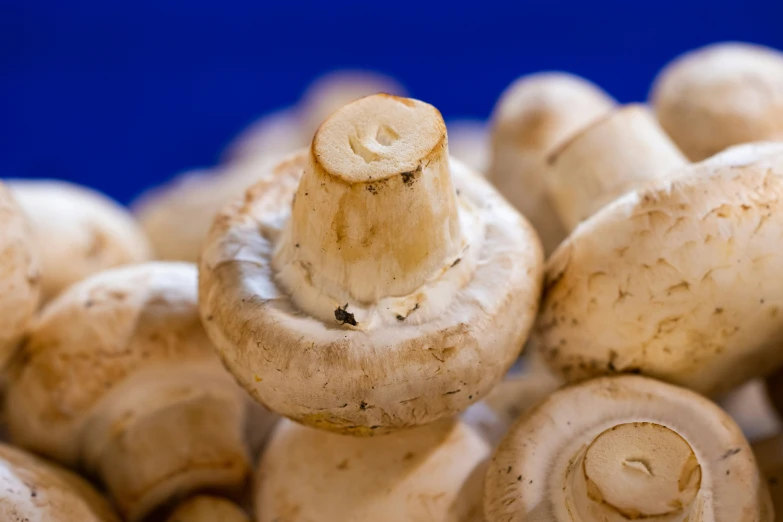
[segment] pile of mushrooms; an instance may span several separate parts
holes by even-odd
[[[10,444],[0,442],[0,520],[18,522],[368,522],[772,522],[783,509],[783,129],[783,53],[754,45],[725,43],[691,51],[665,67],[653,83],[649,104],[621,104],[588,80],[555,71],[521,77],[500,96],[489,122],[445,120],[434,106],[402,94],[396,81],[372,74],[346,71],[315,82],[297,105],[257,121],[227,148],[222,166],[184,175],[138,200],[134,213],[91,189],[57,181],[8,180],[0,184],[0,420]]]

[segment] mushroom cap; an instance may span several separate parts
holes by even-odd
[[[168,518],[166,522],[250,522],[249,517],[235,504],[228,500],[223,498],[205,495],[200,495],[189,499],[180,504]]]
[[[481,437],[464,424],[448,419],[430,425],[403,431],[384,437],[358,439],[312,429],[283,419],[260,463],[255,495],[257,522],[301,522],[317,520],[321,522],[459,522],[480,520],[483,475],[490,450]]]
[[[142,262],[151,259],[151,251],[149,243],[143,232],[128,211],[104,195],[85,187],[54,180],[11,180],[8,185],[31,223],[37,249],[40,254],[43,298],[46,302],[66,287],[95,273],[120,265]]]
[[[269,172],[271,160],[262,157],[213,172],[202,170],[183,173],[167,184],[148,191],[133,203],[134,213],[150,240],[159,259],[196,262],[200,254],[203,242],[217,213],[222,208]]]
[[[558,72],[545,72],[522,77],[506,88],[493,109],[491,121],[491,154],[488,177],[514,206],[529,219],[541,236],[546,253],[551,252],[568,235],[547,195],[547,158],[551,151],[579,129],[605,114],[615,105],[615,101],[591,82],[570,74]]]
[[[0,271],[0,368],[2,368],[15,349],[20,338],[28,326],[37,308],[40,290],[39,260],[29,224],[19,206],[6,186],[0,183],[0,251],[3,255],[2,269]]]
[[[734,422],[715,404],[693,392],[647,378],[635,376],[619,376],[596,379],[555,392],[521,418],[512,428],[495,453],[486,476],[484,511],[487,522],[602,520],[612,521],[645,518],[645,512],[625,517],[616,512],[602,511],[608,518],[585,518],[572,485],[572,476],[589,472],[588,459],[581,457],[604,435],[621,426],[631,427],[631,435],[616,446],[604,448],[604,471],[619,473],[616,491],[596,489],[592,494],[583,492],[592,499],[604,499],[608,507],[614,494],[628,498],[629,492],[641,484],[646,485],[648,498],[632,499],[637,503],[650,503],[654,498],[672,493],[665,486],[674,486],[674,495],[694,485],[695,468],[687,463],[683,469],[688,475],[679,475],[679,469],[667,470],[667,458],[678,449],[662,436],[645,439],[644,432],[651,426],[657,426],[653,433],[672,433],[694,453],[701,472],[690,512],[677,511],[682,518],[659,518],[668,520],[711,520],[717,522],[771,522],[773,518],[766,484],[761,477],[749,445]],[[660,478],[674,476],[674,484],[659,484]],[[647,476],[643,477],[640,465],[647,469]],[[577,460],[584,464],[575,470]],[[633,428],[640,428],[638,435],[633,433]]]
[[[734,145],[754,141],[783,140],[783,53],[766,47],[742,43],[719,43],[694,50],[676,59],[662,70],[654,82],[651,99],[661,124],[687,156],[693,161],[699,161]]]
[[[618,198],[578,226],[548,261],[543,305],[537,328],[537,345],[550,366],[571,382],[603,374],[638,372],[712,395],[729,391],[754,377],[765,375],[783,363],[783,323],[778,316],[783,305],[783,252],[778,247],[783,238],[783,144],[751,144],[732,148],[708,161],[687,167]]]
[[[76,475],[42,459],[7,445],[0,443],[0,514],[0,520],[12,522],[119,522],[119,518],[114,514],[109,505],[90,484]]]
[[[278,164],[272,174],[247,191],[245,198],[232,204],[218,216],[206,242],[200,265],[200,307],[205,326],[229,370],[256,399],[280,414],[310,426],[357,435],[378,434],[425,423],[456,414],[487,393],[505,373],[520,352],[538,307],[542,251],[534,230],[489,184],[457,161],[451,160],[451,178],[464,207],[470,208],[485,221],[483,239],[473,252],[479,259],[471,279],[464,284],[442,314],[420,321],[415,313],[405,320],[379,320],[365,329],[321,321],[300,312],[275,281],[272,262],[275,245],[290,214],[293,197],[309,156],[303,151]],[[413,296],[427,308],[432,291],[423,287]]]

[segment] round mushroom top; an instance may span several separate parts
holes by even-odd
[[[253,396],[272,410],[309,425],[356,434],[380,433],[429,422],[458,412],[487,393],[517,357],[537,309],[542,254],[540,245],[529,224],[482,179],[457,161],[448,159],[446,141],[432,136],[433,122],[410,129],[404,118],[398,127],[395,111],[423,111],[425,118],[441,121],[436,110],[416,101],[380,96],[363,99],[335,113],[339,124],[325,123],[319,131],[333,135],[315,139],[313,150],[293,155],[218,216],[206,242],[200,265],[200,307],[206,328],[228,368]],[[366,111],[365,128],[356,133],[347,116],[371,103],[373,98],[383,107],[393,103],[400,106],[384,113]],[[349,160],[326,158],[349,150],[352,135],[365,140]],[[409,158],[386,158],[385,154],[400,141]],[[380,159],[362,158],[363,146]],[[426,136],[418,141],[405,137],[408,132]],[[377,177],[368,166],[380,164]],[[395,133],[398,137],[387,145],[382,144]]]
[[[709,394],[718,394],[771,371],[783,363],[783,323],[780,316],[783,305],[783,252],[777,247],[783,240],[783,144],[749,144],[731,149],[703,163],[687,167],[619,198],[579,225],[548,261],[544,299],[537,329],[537,341],[550,366],[572,382],[603,374],[641,373]]]
[[[113,513],[107,501],[84,480],[76,475],[51,463],[12,447],[0,443],[0,516],[0,520],[12,522],[119,522],[119,518]]]
[[[205,495],[200,495],[187,500],[180,504],[172,514],[167,518],[167,522],[250,522],[249,518],[237,505],[230,501],[223,498]]]
[[[103,195],[90,189],[61,181],[45,180],[13,180],[8,184],[12,192],[31,222],[36,246],[41,258],[43,300],[49,300],[68,286],[93,274],[112,267],[146,261],[151,258],[151,250],[146,237],[127,210]]]
[[[753,141],[783,140],[783,53],[766,47],[740,43],[720,43],[701,48],[683,55],[664,68],[654,83],[651,99],[661,124],[687,156],[693,161],[702,160],[730,146]]]
[[[2,253],[2,264],[0,264],[0,369],[11,355],[37,308],[40,289],[39,260],[29,225],[22,211],[5,185],[0,184],[0,253]]]
[[[484,512],[487,522],[520,522],[530,520],[561,522],[621,522],[638,519],[667,521],[708,520],[719,522],[770,522],[774,520],[769,493],[748,443],[733,420],[716,405],[696,393],[651,379],[637,376],[620,376],[596,379],[557,391],[523,416],[511,429],[496,451],[486,475]]]
[[[466,424],[449,419],[382,437],[358,439],[316,430],[284,420],[277,429],[259,465],[254,497],[257,522],[291,521],[348,522],[467,522],[481,519],[482,484],[490,449],[486,442]]]
[[[7,402],[10,432],[13,439],[38,452],[71,464],[77,462],[82,453],[80,445],[84,426],[99,406],[122,391],[123,383],[135,374],[172,365],[172,372],[188,363],[203,364],[224,374],[200,322],[196,304],[196,271],[193,265],[182,263],[148,263],[109,270],[95,275],[69,288],[45,307],[10,366]]]

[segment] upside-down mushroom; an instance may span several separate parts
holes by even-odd
[[[49,300],[70,285],[100,271],[122,265],[144,262],[151,258],[150,244],[139,226],[127,210],[104,195],[87,188],[62,181],[50,180],[10,180],[8,186],[31,223],[36,247],[40,257],[43,301]]]
[[[4,522],[120,522],[108,503],[93,487],[80,477],[54,464],[19,449],[0,443],[0,519]]]
[[[783,302],[783,251],[777,247],[783,239],[783,144],[751,144],[732,148],[702,163],[675,168],[680,160],[661,136],[633,144],[633,135],[643,135],[631,125],[618,126],[613,132],[603,132],[608,124],[621,122],[617,115],[588,129],[564,146],[552,159],[554,171],[564,173],[561,186],[573,216],[588,216],[603,189],[623,194],[581,223],[548,260],[545,294],[537,329],[536,344],[552,368],[572,382],[598,375],[621,373],[642,373],[716,397],[752,379],[766,374],[783,364],[783,322],[779,316]],[[629,179],[642,184],[635,188]]]
[[[487,177],[498,189],[533,225],[541,237],[545,252],[548,256],[567,234],[548,196],[547,189],[548,168],[546,162],[549,153],[572,134],[611,110],[615,103],[609,96],[587,80],[565,73],[538,73],[518,79],[505,90],[496,104],[491,119],[491,155]]]
[[[770,497],[749,445],[732,419],[717,406],[696,393],[644,377],[621,376],[600,378],[557,391],[516,423],[497,450],[487,471],[484,508],[487,522],[519,522],[533,520],[543,522],[624,522],[641,519],[651,521],[774,522]]]
[[[531,226],[482,179],[458,161],[449,159],[444,122],[435,107],[419,101],[377,94],[346,105],[321,125],[310,148],[289,158],[217,217],[201,257],[199,298],[203,322],[227,366],[250,393],[274,411],[308,425],[355,435],[379,434],[426,423],[455,414],[485,395],[513,363],[522,347],[538,307],[543,252]]]
[[[11,439],[17,444],[95,475],[104,483],[124,517],[135,521],[165,502],[196,489],[210,488],[231,490],[241,486],[249,470],[248,453],[244,438],[247,397],[220,363],[200,323],[196,302],[196,267],[183,263],[150,263],[114,269],[97,274],[73,286],[48,304],[10,365],[7,407]]]
[[[15,351],[19,340],[28,326],[37,308],[41,286],[40,282],[39,261],[31,229],[21,209],[6,186],[0,183],[0,251],[3,260],[0,266],[0,370]]]
[[[186,500],[179,505],[166,520],[166,522],[251,522],[246,513],[238,506],[229,500],[219,497],[207,495],[199,495]]]
[[[285,420],[281,422],[260,462],[255,496],[256,516],[258,522],[481,522],[483,478],[490,449],[480,436],[464,423],[446,419],[429,425],[402,431],[382,437],[366,438],[349,437],[313,429]]]
[[[650,98],[663,128],[692,161],[700,161],[734,145],[757,141],[783,140],[783,53],[766,47],[742,43],[718,43],[688,52],[665,67],[655,80]]]

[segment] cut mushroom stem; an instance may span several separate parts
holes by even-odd
[[[445,125],[437,109],[419,101],[377,94],[341,108],[319,128],[314,137],[309,159],[297,191],[286,236],[277,253],[277,266],[285,266],[295,260],[311,283],[340,302],[371,303],[388,296],[407,295],[457,260],[463,245],[456,195],[450,179]],[[296,290],[300,285],[289,283],[297,302]]]
[[[487,522],[536,520],[566,522],[622,522],[639,519],[672,522],[703,520],[732,522],[745,521],[772,522],[773,518],[769,494],[747,442],[728,415],[708,400],[692,392],[643,377],[626,376],[598,379],[556,392],[518,422],[501,444],[488,471],[485,498]]]
[[[549,160],[551,171],[548,179],[550,196],[564,225],[570,230],[574,229],[579,223],[616,198],[650,180],[658,178],[677,168],[688,164],[688,160],[666,135],[647,108],[640,105],[628,105],[609,114],[576,134],[551,155]]]
[[[166,520],[166,522],[250,522],[249,518],[242,509],[229,500],[219,497],[204,495],[200,495],[182,502],[172,513]]]

